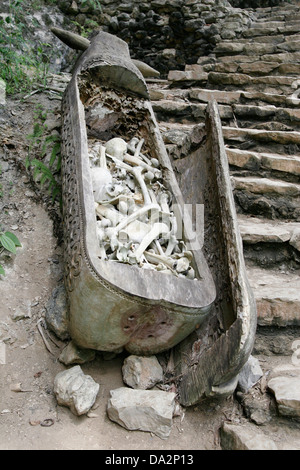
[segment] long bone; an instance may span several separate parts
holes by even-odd
[[[99,154],[100,167],[106,169],[107,167],[106,156],[105,151],[106,153],[106,150],[104,146],[100,145]]]
[[[151,205],[152,201],[151,195],[142,176],[143,167],[140,166],[133,168],[125,163],[115,159],[112,155],[107,154],[107,156],[113,160],[117,166],[122,167],[133,174],[140,186],[143,194],[144,202],[146,207]],[[157,241],[155,243],[160,253],[162,254],[163,250]],[[115,242],[116,233],[111,233],[111,236]],[[169,233],[170,231],[165,223],[164,226],[168,228],[165,231],[165,233]],[[160,233],[155,236],[150,242],[150,243],[157,238]],[[169,209],[167,205],[167,210],[168,210],[165,214],[169,215],[169,213]],[[127,224],[128,226],[130,216],[127,220]],[[160,205],[155,204],[157,208]],[[162,215],[164,211],[160,211]],[[138,212],[133,213],[132,216]],[[156,223],[154,226],[158,226]],[[143,251],[145,251],[145,247]]]
[[[142,171],[144,170],[140,167],[136,167],[134,168],[133,168],[132,172],[139,184],[143,194],[145,206],[151,204],[151,198],[144,179],[142,176]]]
[[[139,166],[134,168],[119,160],[112,156],[107,153],[107,156],[112,159],[117,166],[121,168],[124,168],[129,172],[133,174],[141,188],[143,194],[145,206],[151,204],[151,198],[144,180],[142,176],[142,173],[143,169]]]
[[[136,251],[130,255],[130,262],[139,262],[147,247],[154,243],[160,254],[156,260],[155,264],[161,263],[177,275],[174,269],[175,260],[169,257],[178,241],[175,236],[176,228],[168,203],[168,194],[162,193],[158,204],[153,191],[147,188],[145,181],[142,175],[142,171],[155,171],[149,160],[147,164],[138,156],[143,142],[143,138],[139,143],[133,156],[126,153],[123,162],[114,156],[109,154],[103,146],[100,147],[100,167],[107,168],[106,163],[106,156],[112,160],[118,168],[122,168],[131,173],[135,178],[140,186],[143,194],[145,206],[141,209],[136,211],[130,215],[121,219],[117,217],[117,211],[97,205],[97,213],[102,217],[108,217],[112,222],[115,227],[108,227],[105,232],[106,238],[109,238],[112,250],[116,249],[120,249],[121,245],[117,237],[118,233],[132,222],[137,219],[151,209],[155,209],[156,214],[155,218],[160,215],[164,218],[167,223],[165,216],[172,221],[172,227],[171,231],[166,223],[160,222],[155,222],[150,231],[145,235]],[[169,234],[169,241],[166,252],[164,253],[157,239],[161,233],[164,235]],[[125,196],[121,194],[108,202],[111,202]],[[126,161],[137,167],[132,167],[124,162]]]
[[[161,206],[163,211],[166,212],[170,212],[168,202],[168,195],[166,193],[162,193],[159,197],[159,202]]]
[[[110,220],[115,227],[122,220],[124,216],[123,216],[112,206],[113,207],[108,207],[104,205],[96,203],[96,212],[101,218],[103,217]]]
[[[141,159],[139,157],[133,156],[127,153],[126,153],[124,157],[124,160],[129,163],[142,167],[147,170],[153,173],[156,178],[160,178],[161,176],[161,170],[160,170],[145,162]]]
[[[159,164],[159,162],[157,158],[149,158],[145,155],[143,153],[139,152],[139,154],[144,161],[149,165],[155,168],[158,168]],[[133,138],[132,138],[128,145],[128,149],[134,156],[135,154],[135,149],[139,140],[139,139],[135,137]]]
[[[125,201],[126,199],[129,201],[131,201],[139,203],[141,200],[140,196],[139,196],[135,194],[132,195],[121,193],[110,199],[108,200],[98,201],[99,204],[104,205],[110,204],[110,205],[118,203],[120,199]]]
[[[143,137],[138,143],[135,149],[134,157],[138,157],[140,153],[142,145],[143,145],[144,141]]]
[[[177,273],[174,268],[174,264],[176,264],[176,260],[173,259],[164,255],[160,255],[158,254],[152,253],[149,251],[145,251],[144,254],[145,257],[148,262],[158,265],[159,264],[163,264],[169,268],[173,273],[177,275]]]
[[[169,237],[167,248],[166,247],[165,254],[166,256],[170,256],[172,253],[175,247],[178,243],[178,241],[176,237],[177,225],[177,221],[175,216],[172,216],[170,220],[171,220],[172,227],[170,232]]]
[[[168,232],[169,230],[168,226],[166,224],[162,223],[157,223],[155,224],[154,224],[150,231],[145,236],[136,251],[130,254],[129,257],[130,260],[138,262],[140,261],[141,257],[146,249],[160,234],[164,234]]]
[[[150,159],[140,152],[142,146],[144,142],[144,140],[143,138],[139,140],[137,137],[133,137],[135,138],[132,138],[128,145],[128,150],[130,150],[133,154],[137,158],[140,154],[142,158],[148,165],[152,165]]]
[[[122,220],[121,221],[117,226],[111,228],[107,228],[108,236],[113,235],[117,235],[119,231],[127,226],[127,225],[146,213],[147,212],[151,210],[159,210],[159,206],[155,204],[150,204],[146,206],[146,205],[134,212],[130,215]]]

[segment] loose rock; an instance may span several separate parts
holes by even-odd
[[[84,374],[79,365],[78,365],[57,374],[54,381],[54,391],[58,404],[69,407],[73,414],[78,415],[86,414],[91,408],[95,402],[99,389],[99,385],[94,381],[92,377]]]
[[[291,417],[300,418],[300,377],[289,377],[279,376],[272,379],[268,382],[268,388],[274,393],[275,397],[278,407],[279,414],[284,416]]]
[[[250,356],[248,360],[242,369],[239,375],[238,384],[239,389],[244,392],[248,392],[248,390],[256,384],[263,375],[263,372],[260,366],[258,359],[252,356]]]
[[[107,410],[108,417],[113,421],[119,424],[129,430],[138,430],[151,432],[163,439],[167,438],[170,435],[173,415],[175,407],[175,393],[160,391],[154,391],[130,389],[125,387],[110,391],[111,398],[109,400]]]
[[[68,330],[67,314],[68,310],[67,304],[66,293],[64,285],[60,285],[54,289],[48,302],[46,308],[45,318],[48,326],[61,340],[65,340],[70,338]]]
[[[252,426],[236,425],[229,423],[224,423],[221,429],[220,435],[221,437],[221,445],[224,450],[277,450],[277,447],[273,440],[272,440],[267,437],[262,433],[257,432],[257,428]]]
[[[163,381],[163,371],[156,357],[157,356],[146,357],[131,355],[125,359],[122,369],[123,379],[126,384],[131,387],[137,389],[148,389],[153,387],[157,383]]]
[[[69,342],[69,343],[63,350],[59,357],[59,361],[65,364],[65,365],[76,364],[82,364],[86,362],[94,360],[96,353],[94,350],[88,349],[83,349],[79,347],[72,341]]]

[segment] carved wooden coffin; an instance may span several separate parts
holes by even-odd
[[[196,249],[186,251],[192,258],[193,279],[180,275],[149,268],[149,259],[159,253],[147,246],[147,259],[141,256],[136,264],[121,261],[111,254],[103,258],[103,247],[99,246],[99,224],[98,215],[102,216],[109,209],[115,211],[113,198],[95,207],[93,180],[90,155],[92,146],[98,143],[103,146],[112,139],[121,138],[128,142],[133,138],[143,140],[144,156],[148,162],[156,162],[152,172],[159,171],[159,177],[153,179],[152,190],[148,184],[150,199],[146,201],[146,194],[134,194],[138,209],[149,218],[156,218],[156,228],[164,226],[165,216],[161,208],[156,212],[157,203],[153,188],[165,188],[172,200],[171,211],[176,206],[179,221],[182,225],[182,244],[188,244],[188,231],[194,235],[187,215],[183,214],[184,201],[163,143],[148,96],[148,90],[142,75],[130,59],[127,44],[112,35],[102,32],[92,40],[90,45],[80,58],[64,96],[62,110],[62,133],[63,215],[64,223],[66,283],[69,301],[69,328],[71,337],[81,347],[105,351],[115,351],[122,347],[134,354],[152,354],[169,349],[186,337],[208,316],[216,295],[214,282],[202,251],[201,243],[196,243]],[[128,160],[120,162],[106,154],[106,159],[120,172],[128,167]],[[114,237],[116,233],[115,227],[109,227]],[[117,234],[121,232],[118,223]]]
[[[104,351],[116,351],[123,347],[132,354],[147,355],[169,350],[174,363],[180,402],[185,405],[194,404],[204,396],[222,393],[229,389],[251,353],[256,329],[256,307],[245,271],[241,238],[239,233],[220,121],[216,103],[209,103],[202,143],[192,154],[172,164],[168,156],[151,105],[145,80],[130,58],[127,44],[115,37],[101,31],[90,43],[79,59],[64,96],[62,110],[62,154],[64,237],[65,241],[65,280],[69,301],[69,329],[71,337],[79,346]],[[133,244],[120,243],[119,234],[133,227],[133,220],[145,228],[145,219],[136,219],[128,211],[126,215],[128,224],[118,218],[122,202],[134,199],[134,208],[151,220],[150,209],[153,208],[155,228],[164,226],[169,209],[162,205],[159,191],[168,191],[171,215],[176,212],[177,224],[182,226],[181,237],[176,239],[177,247],[173,254],[177,260],[169,270],[148,265],[152,258],[163,260],[168,249],[162,228],[138,258],[131,264]],[[121,202],[120,195],[112,192],[110,200],[95,200],[94,169],[91,163],[91,149],[99,144],[99,161],[117,178],[124,183],[125,174],[133,174],[136,188],[140,182],[140,192],[126,193]],[[115,137],[129,143],[135,138],[144,145],[138,158],[145,158],[138,176],[133,161],[137,154],[123,153],[120,159],[109,154],[108,143]],[[195,232],[197,211],[184,211],[186,206],[204,207],[204,219],[200,228],[203,233]],[[189,258],[190,265],[186,272],[178,271],[179,258]],[[150,229],[137,244],[137,251],[149,235]],[[154,178],[149,176],[155,169],[159,171]],[[186,248],[180,254],[179,245]],[[99,239],[99,225],[103,233]],[[108,244],[105,238],[110,233]]]

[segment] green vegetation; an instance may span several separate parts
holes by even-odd
[[[82,8],[86,8],[91,10],[94,12],[101,11],[101,5],[99,1],[100,0],[79,0],[80,7]]]
[[[16,254],[16,248],[22,246],[19,240],[16,236],[16,235],[8,231],[4,232],[5,231],[0,231],[0,255],[3,251],[7,251],[13,254]],[[5,271],[2,265],[0,263],[0,275],[5,275]]]
[[[31,12],[33,7],[23,0],[9,0],[9,11],[6,16],[0,17],[0,61],[1,65],[0,72],[0,76],[6,83],[6,91],[9,96],[20,92],[29,92],[35,83],[44,83],[46,78],[49,67],[49,59],[52,53],[51,45],[46,43],[40,43],[35,47],[25,40],[28,24],[25,24],[26,13]],[[31,26],[34,28],[38,27],[38,23],[33,17]]]
[[[60,201],[61,195],[61,186],[59,180],[61,165],[60,142],[60,138],[58,134],[47,134],[47,127],[45,123],[47,116],[47,114],[41,105],[36,107],[36,109],[33,133],[28,135],[29,147],[26,163],[26,169],[32,168],[33,172],[33,176],[34,180],[39,182],[41,186],[46,185],[48,186],[48,190],[51,195],[53,203],[57,197]]]

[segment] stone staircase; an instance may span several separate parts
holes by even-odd
[[[206,106],[209,100],[215,99],[218,103],[242,238],[247,272],[257,301],[258,317],[258,337],[256,346],[257,352],[274,352],[274,340],[267,341],[274,334],[280,335],[284,330],[285,344],[280,347],[280,354],[292,355],[291,341],[300,336],[300,226],[300,2],[293,4],[284,4],[280,7],[253,10],[251,23],[241,31],[238,40],[225,39],[216,44],[214,51],[207,57],[200,57],[197,64],[187,65],[184,71],[170,70],[167,80],[150,80],[148,84],[154,109],[170,156],[174,159],[180,158],[189,152],[199,124],[204,122]]]

